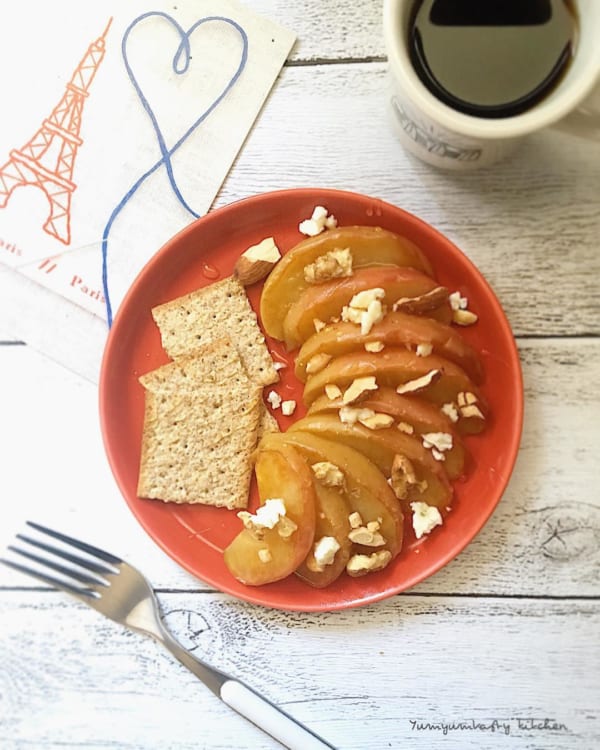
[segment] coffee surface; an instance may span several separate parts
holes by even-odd
[[[416,3],[409,34],[409,43],[412,63],[421,80],[436,97],[459,111],[483,117],[505,117],[518,114],[532,107],[552,90],[562,77],[572,57],[576,31],[576,20],[570,4],[565,0],[421,0]]]

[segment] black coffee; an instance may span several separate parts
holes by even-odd
[[[576,21],[570,2],[566,0],[420,0],[415,5],[410,31],[409,42],[412,63],[421,80],[436,97],[456,110],[481,117],[498,118],[516,115],[529,109],[549,93],[562,77],[572,57],[576,31]]]

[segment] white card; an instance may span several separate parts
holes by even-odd
[[[44,4],[25,2],[16,5],[0,33],[0,69],[12,72],[0,82],[4,114],[0,142],[0,314],[14,335],[89,378],[96,380],[109,322],[137,273],[167,239],[209,209],[293,45],[294,35],[231,0],[179,0],[178,4],[132,0],[89,4],[71,0],[55,0]]]

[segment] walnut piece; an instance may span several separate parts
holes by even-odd
[[[307,283],[316,284],[331,280],[332,279],[352,276],[353,272],[352,265],[353,259],[349,248],[335,249],[327,252],[323,255],[316,258],[314,262],[304,267],[304,278]]]
[[[392,556],[389,550],[383,550],[374,552],[369,555],[360,554],[354,555],[350,558],[346,566],[346,570],[349,576],[354,577],[358,577],[385,568],[390,561]]]

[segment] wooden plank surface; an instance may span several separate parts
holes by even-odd
[[[406,154],[396,141],[386,114],[387,78],[379,2],[252,0],[250,6],[296,31],[299,40],[214,205],[219,206],[259,192],[297,186],[333,187],[374,195],[418,215],[448,236],[474,261],[498,294],[516,335],[523,369],[526,405],[522,446],[512,479],[496,511],[477,538],[448,567],[409,591],[373,606],[352,611],[309,615],[273,611],[232,600],[181,570],[139,527],[120,495],[104,456],[98,422],[96,386],[36,352],[34,347],[16,344],[12,320],[0,319],[0,486],[3,498],[0,544],[2,551],[29,517],[92,541],[139,566],[156,587],[167,624],[183,644],[252,685],[341,748],[592,750],[600,745],[600,510],[597,449],[600,444],[600,251],[600,146],[549,130],[528,138],[509,160],[484,171],[460,175],[435,171]],[[106,620],[86,607],[0,566],[0,746],[3,750],[120,749],[273,748],[280,746],[224,706],[157,644]]]
[[[600,613],[599,602],[495,599],[488,600],[402,595],[374,607],[333,614],[302,615],[273,612],[229,600],[220,595],[164,594],[160,596],[166,623],[188,648],[247,682],[340,748],[360,750],[389,747],[474,749],[516,747],[529,750],[591,750],[600,739],[596,704],[593,699],[600,662],[600,646],[597,636]],[[4,592],[0,599],[2,608],[0,744],[3,748],[42,747],[116,748],[120,750],[178,748],[276,748],[276,744],[235,716],[165,651],[149,639],[123,629],[61,594]]]

